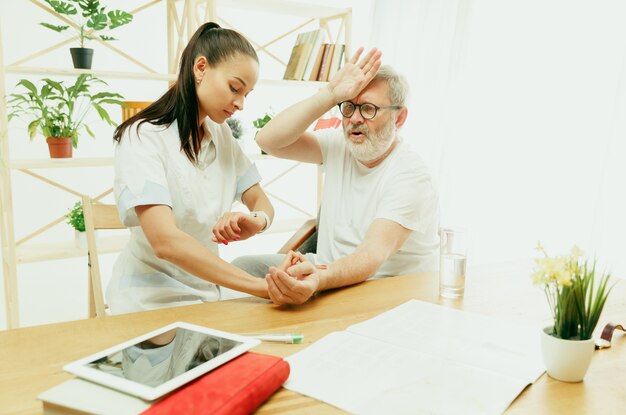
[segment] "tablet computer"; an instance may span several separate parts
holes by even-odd
[[[252,338],[181,322],[177,322],[63,366],[65,370],[87,380],[148,400],[154,400],[240,355],[246,351],[258,345],[260,341]]]

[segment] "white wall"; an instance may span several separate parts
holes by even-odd
[[[28,325],[86,317],[86,258],[71,259],[18,265],[18,284],[22,325]],[[38,22],[58,23],[43,11],[29,2],[0,0],[0,21],[5,65],[66,39],[66,37],[39,26]],[[14,170],[12,176],[16,237],[21,237],[66,212],[76,202],[76,197],[56,190]],[[160,72],[167,72],[165,5],[163,1],[154,8],[136,15],[134,22],[111,33],[119,39],[114,45]],[[247,127],[245,146],[248,152],[257,153],[258,149],[252,141],[253,130],[251,121],[270,109],[276,111],[315,91],[310,88],[269,88],[259,84],[247,101],[245,110],[238,115]],[[223,10],[222,17],[260,45],[273,38],[278,31],[296,26],[305,19],[255,12]],[[312,166],[300,166],[290,175],[277,181],[269,190],[315,214],[316,192],[316,169]],[[50,169],[38,170],[41,174],[93,195],[109,187],[112,182],[112,168],[103,167],[77,170]],[[267,233],[251,240],[222,247],[222,255],[227,261],[243,254],[275,252],[292,233]],[[112,129],[93,116],[90,123],[97,139],[81,138],[74,157],[100,157],[113,155]],[[23,124],[13,121],[9,127],[11,159],[47,158],[47,147],[42,136],[29,143]],[[111,89],[121,93],[129,100],[153,101],[164,92],[167,82],[157,81],[107,79]],[[132,64],[126,62],[104,47],[93,42],[89,45],[95,49],[93,68],[102,70],[129,71],[139,70]],[[27,65],[36,66],[71,67],[69,50],[63,49],[39,56]],[[74,231],[65,223],[58,225],[45,235],[37,238],[34,242],[49,242],[72,239]],[[266,181],[294,163],[286,161],[257,161],[261,173]],[[261,53],[261,77],[281,79],[284,69]],[[303,214],[275,201],[277,221],[304,218]],[[272,46],[271,51],[287,60],[295,39],[293,35]],[[137,0],[127,1],[106,1],[110,8],[118,7],[129,11],[146,2]],[[6,74],[5,83],[8,94],[20,78],[36,80],[37,76],[21,74]],[[355,36],[365,30],[358,19],[369,18],[369,8],[355,11]],[[102,269],[106,284],[116,253],[103,256]],[[5,313],[3,286],[0,301],[0,328],[4,327]],[[350,2],[322,1],[317,3],[337,6],[342,4],[350,6]],[[118,109],[110,109],[111,116],[118,120],[120,116]],[[73,80],[54,75],[54,79]]]

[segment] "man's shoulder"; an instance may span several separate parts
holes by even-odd
[[[398,174],[404,172],[410,173],[417,176],[424,176],[422,175],[430,176],[429,167],[421,157],[410,145],[401,140],[394,152],[394,157],[391,161],[390,165],[392,168],[394,174]]]

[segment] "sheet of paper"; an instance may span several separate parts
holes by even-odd
[[[383,413],[404,414],[426,413],[431,414],[446,414],[489,415],[502,413],[528,383],[523,380],[514,378],[380,341],[375,339],[344,331],[332,333],[302,351],[288,358],[292,373],[284,387],[328,403],[352,413],[361,414],[379,414]]]
[[[391,413],[466,414],[501,414],[525,387],[536,380],[545,371],[540,353],[538,327],[457,310],[416,300],[412,300],[369,320],[349,327],[347,331],[333,333],[287,359],[291,366],[291,374],[284,387],[328,403],[350,412],[361,414]]]
[[[472,366],[495,371],[505,375],[520,378],[532,384],[545,370],[540,351],[540,328],[515,322],[454,309],[416,300],[412,300],[366,321],[349,327],[347,331],[383,340],[388,343],[452,360]]]

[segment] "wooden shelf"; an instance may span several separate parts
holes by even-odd
[[[351,13],[351,8],[343,8],[319,5],[309,3],[290,0],[265,0],[261,1],[255,0],[218,0],[216,5],[219,8],[250,10],[280,14],[305,17],[319,19],[319,18],[332,17],[341,14]]]
[[[81,74],[91,74],[98,77],[103,78],[132,79],[155,81],[175,81],[178,74],[172,74],[141,72],[101,71],[103,70],[63,68],[56,68],[36,67],[13,65],[8,65],[4,67],[7,73],[40,75],[48,77],[53,75],[68,76],[78,76]],[[257,85],[268,87],[294,87],[319,88],[328,82],[312,81],[284,80],[280,79],[259,79]]]
[[[7,65],[4,72],[11,73],[21,73],[45,75],[46,76],[54,75],[77,76],[81,74],[91,74],[98,77],[125,79],[136,79],[158,81],[172,81],[176,79],[176,74],[151,73],[147,72],[134,72],[112,71],[107,71],[88,69],[60,68],[35,67],[15,65]]]
[[[15,159],[10,161],[9,167],[13,169],[47,168],[73,168],[88,167],[109,166],[113,166],[113,157],[102,157],[100,158],[79,158],[57,159],[44,158],[40,159]]]
[[[87,248],[77,248],[74,240],[51,243],[39,244],[26,244],[18,246],[16,250],[17,263],[26,263],[78,257],[84,257],[87,253]],[[128,241],[130,235],[116,235],[114,236],[106,236],[98,237],[97,243],[99,254],[117,252],[121,250]]]

